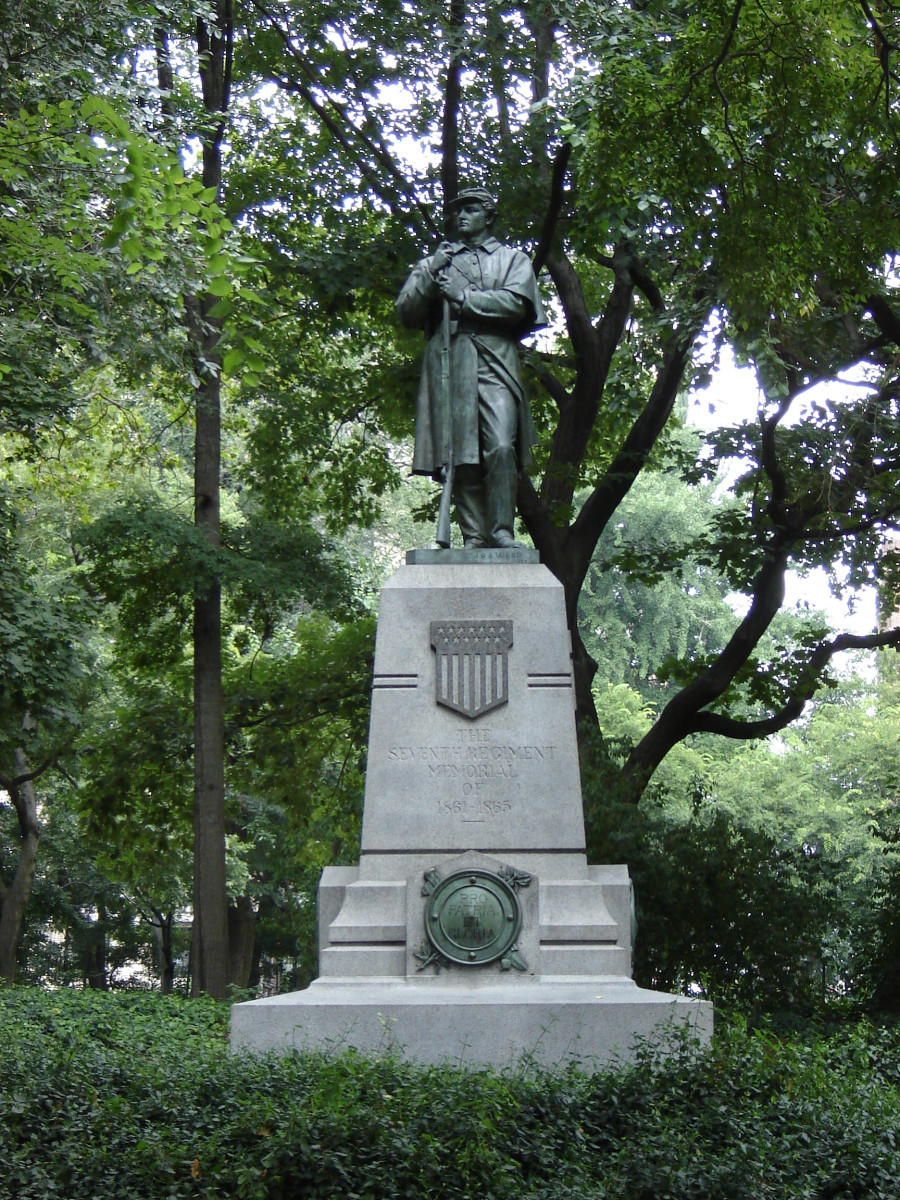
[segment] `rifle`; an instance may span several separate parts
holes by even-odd
[[[450,358],[450,303],[445,297],[442,304],[441,383],[442,427],[442,457],[441,476],[443,485],[440,502],[435,541],[441,549],[449,549],[451,544],[450,517],[454,468],[451,401]]]

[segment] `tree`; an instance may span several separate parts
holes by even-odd
[[[690,547],[707,531],[716,506],[713,486],[689,487],[672,468],[641,474],[601,536],[579,599],[579,630],[586,648],[599,666],[593,682],[595,694],[605,686],[626,683],[658,707],[663,697],[673,691],[673,683],[664,679],[666,667],[689,657],[721,651],[734,625],[734,611],[727,602],[728,583],[712,569],[689,559]],[[648,558],[661,548],[666,557],[680,560],[678,571],[641,570]]]
[[[883,1011],[896,1007],[897,879],[896,797],[898,776],[896,655],[886,650],[879,655],[878,674],[845,679],[814,703],[806,718],[763,742],[729,741],[700,734],[686,740],[665,758],[637,810],[610,792],[604,771],[589,766],[584,777],[586,822],[591,856],[628,861],[635,881],[639,931],[635,960],[637,977],[653,986],[696,986],[742,1008],[814,1006],[831,999]],[[597,692],[606,752],[621,762],[654,722],[653,701],[620,683]],[[666,594],[670,583],[665,579],[657,588]]]
[[[496,185],[506,225],[547,273],[566,330],[553,347],[528,352],[543,443],[535,477],[520,482],[519,512],[541,555],[566,588],[580,719],[591,723],[593,663],[576,628],[576,604],[598,540],[637,477],[660,457],[681,391],[708,375],[717,346],[729,341],[757,370],[764,396],[757,420],[716,438],[685,470],[695,479],[727,453],[748,463],[731,505],[691,551],[695,562],[712,564],[752,602],[719,653],[690,663],[679,688],[622,768],[633,801],[638,799],[660,761],[680,740],[700,730],[743,739],[781,729],[801,712],[834,655],[848,648],[893,644],[897,632],[850,638],[812,630],[768,675],[755,670],[754,653],[781,607],[788,564],[847,564],[856,580],[871,568],[882,533],[896,522],[897,320],[895,280],[887,264],[896,244],[896,121],[894,94],[895,16],[836,2],[682,6],[665,3],[586,5],[571,11],[535,4],[480,3],[278,12],[259,0],[250,5],[261,24],[250,49],[254,64],[302,108],[295,128],[316,193],[322,251],[340,280],[358,229],[349,208],[383,213],[382,256],[392,288],[420,244],[436,238],[430,207],[440,181],[446,201],[462,176]],[[748,721],[726,709],[745,675],[752,675],[769,715]],[[798,415],[811,388],[849,373],[858,381],[853,401],[826,400]],[[398,156],[404,136],[434,151],[427,168],[414,170]],[[652,556],[658,570],[678,569],[664,546]],[[403,104],[394,103],[392,85],[404,81]]]
[[[56,765],[61,755],[71,746],[80,723],[87,663],[83,645],[86,614],[62,578],[39,571],[37,563],[23,564],[19,522],[9,497],[0,491],[0,656],[5,665],[0,693],[0,786],[16,815],[19,848],[14,860],[5,865],[12,877],[0,877],[0,979],[10,985],[14,981],[19,940],[37,866],[41,827],[36,782]]]
[[[898,762],[897,730],[899,717],[895,654],[880,653],[877,679],[844,681],[827,700],[815,705],[809,719],[784,732],[775,753],[742,746],[725,770],[711,780],[710,797],[717,807],[772,832],[787,849],[801,849],[811,865],[817,866],[832,894],[830,930],[822,949],[823,968],[833,988],[881,1010],[896,1008],[896,899],[898,872],[896,825]]]
[[[215,576],[196,592],[193,615],[194,704],[194,930],[192,982],[193,994],[207,993],[215,999],[226,997],[229,961],[225,851],[224,738],[221,644],[221,594],[219,580]],[[220,298],[208,289],[197,296],[186,296],[197,380],[195,394],[194,522],[214,550],[220,543],[220,519],[222,322],[213,312]],[[219,0],[208,17],[198,16],[196,24],[196,51],[205,120],[202,130],[202,185],[218,200],[222,190],[222,146],[230,103],[235,31],[232,0]],[[161,74],[167,68],[161,57]]]
[[[120,378],[138,379],[164,365],[180,366],[185,356],[180,301],[217,273],[209,238],[217,236],[209,162],[203,179],[186,181],[176,143],[156,101],[166,88],[151,88],[141,65],[141,45],[155,43],[157,16],[125,0],[114,0],[99,20],[92,6],[68,0],[61,5],[14,5],[2,15],[4,78],[0,94],[0,244],[3,248],[3,309],[10,316],[0,340],[0,376],[5,384],[0,426],[19,440],[19,454],[37,456],[88,403],[92,384],[108,362],[114,361]],[[199,391],[219,386],[203,356],[213,342],[194,346]],[[209,237],[198,244],[189,237],[201,215]],[[201,464],[198,511],[208,512]],[[214,422],[214,402],[198,406]],[[218,103],[212,88],[209,105],[214,112]],[[201,422],[201,446],[210,444]]]
[[[84,408],[95,375],[114,366],[121,378],[139,378],[163,363],[179,363],[184,349],[172,330],[178,328],[178,298],[188,281],[198,276],[201,257],[188,236],[200,208],[199,187],[185,178],[177,151],[148,124],[147,88],[129,55],[132,34],[143,26],[144,12],[128,0],[112,0],[99,20],[95,6],[76,0],[53,4],[12,2],[0,14],[0,198],[2,304],[0,432],[25,439],[33,454],[40,452],[41,437],[60,430]]]
[[[895,152],[893,108],[868,102],[889,84],[869,46],[883,35],[869,27],[864,12],[826,4],[771,12],[759,6],[738,5],[728,13],[715,4],[676,21],[671,38],[647,26],[659,17],[652,8],[630,27],[620,10],[611,11],[600,36],[603,68],[588,84],[594,110],[586,123],[589,155],[602,155],[604,178],[588,185],[592,200],[641,251],[645,267],[677,266],[680,282],[671,299],[684,316],[711,300],[726,322],[725,333],[756,367],[765,396],[758,423],[711,440],[714,457],[746,451],[751,467],[736,489],[745,511],[723,514],[702,558],[721,565],[731,585],[751,595],[751,606],[722,652],[697,666],[625,765],[637,792],[669,748],[688,733],[703,730],[747,738],[782,728],[801,711],[834,653],[847,647],[891,642],[885,633],[860,640],[813,635],[767,699],[775,714],[763,721],[740,721],[710,710],[745,669],[783,601],[786,565],[847,560],[861,577],[875,556],[879,533],[896,519],[896,508],[883,483],[896,465],[883,432],[896,422],[896,376],[884,349],[896,335],[890,276],[884,265],[894,240],[886,217],[892,191],[884,170]],[[864,381],[860,403],[824,402],[787,430],[781,424],[803,393],[853,366]],[[837,36],[841,53],[820,61],[817,48],[831,45]],[[798,222],[812,233],[798,244]],[[606,104],[622,104],[612,121]],[[754,252],[761,243],[776,254]]]
[[[203,218],[209,271],[202,285],[184,295],[192,360],[195,419],[194,470],[195,524],[207,542],[209,570],[197,584],[193,614],[195,919],[193,988],[221,998],[229,982],[228,922],[235,928],[240,914],[249,919],[252,907],[241,899],[229,910],[226,898],[222,588],[228,583],[221,547],[222,401],[228,391],[251,401],[258,388],[267,402],[251,415],[250,462],[229,461],[226,468],[255,488],[246,508],[268,520],[268,529],[293,524],[293,545],[298,545],[297,527],[325,508],[327,528],[334,531],[360,512],[373,512],[364,484],[381,491],[397,474],[379,445],[366,435],[366,392],[311,390],[301,371],[305,360],[318,356],[324,381],[332,369],[317,340],[312,320],[297,321],[295,295],[284,276],[285,262],[298,242],[315,248],[305,207],[308,179],[301,174],[282,195],[276,192],[268,158],[273,149],[282,155],[285,129],[277,113],[259,103],[253,46],[256,30],[251,9],[244,21],[228,0],[197,17],[191,39],[177,23],[155,37],[163,125],[181,120],[201,142],[200,195],[209,203]],[[286,495],[282,486],[267,501],[257,482],[295,472],[297,440],[285,437],[285,406],[302,427],[303,485],[313,471],[318,487],[308,489],[315,499]],[[366,354],[348,344],[350,329],[337,329],[331,346],[339,352],[346,377]],[[196,67],[196,95],[175,96],[178,74],[173,66],[184,57]],[[305,534],[306,590],[314,591],[315,561],[322,539]],[[292,222],[301,233],[283,229],[285,203],[293,199],[304,220]],[[314,413],[305,412],[297,402],[318,391]],[[268,243],[259,231],[275,226],[277,238]],[[282,533],[280,549],[269,544],[275,558],[287,546]],[[362,412],[362,436],[351,431]],[[265,625],[262,640],[272,637],[274,626]],[[265,407],[276,415],[268,428]],[[249,286],[260,280],[264,295]]]

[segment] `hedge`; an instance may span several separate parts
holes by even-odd
[[[572,1069],[547,1073],[524,1061],[515,1072],[415,1066],[393,1056],[290,1054],[279,1057],[230,1056],[227,1045],[228,1008],[211,1002],[150,995],[12,989],[0,992],[0,1200],[201,1197],[258,1200],[438,1197],[442,1200],[756,1200],[896,1200],[900,1193],[900,1033],[862,1025],[831,1036],[782,1037],[733,1024],[705,1052],[687,1041],[666,1061],[648,1046],[633,1065],[588,1076]]]

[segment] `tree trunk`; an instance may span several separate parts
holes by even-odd
[[[0,980],[10,986],[14,983],[19,939],[36,869],[40,832],[35,791],[31,780],[28,760],[23,750],[15,749],[13,776],[0,782],[9,795],[17,816],[21,839],[18,863],[13,881],[0,895]]]
[[[228,911],[229,949],[229,984],[241,989],[248,988],[254,958],[255,928],[256,915],[250,897],[241,895]]]
[[[153,924],[154,935],[157,947],[160,979],[160,994],[169,995],[174,991],[175,969],[172,934],[174,919],[174,914],[170,913],[165,915],[157,914],[157,919]]]
[[[87,934],[85,949],[83,971],[84,985],[92,990],[109,991],[109,983],[107,964],[106,910],[101,906],[98,910],[98,919],[90,924]]]
[[[228,942],[225,849],[224,774],[224,728],[221,665],[221,589],[216,582],[195,600],[193,632],[194,666],[194,964],[192,991],[195,996],[204,992],[217,999],[225,999],[227,986]],[[210,376],[198,394],[195,453],[195,520],[213,547],[219,542],[220,413],[218,376]]]
[[[206,993],[217,999],[226,998],[229,961],[225,853],[224,725],[221,662],[221,590],[217,580],[200,589],[195,599],[193,627],[194,673],[194,906],[192,994]],[[213,549],[220,544],[221,356],[218,347],[222,323],[210,315],[217,298],[208,294],[189,306],[199,384],[196,394],[195,473],[195,522]],[[221,143],[229,102],[234,20],[229,0],[217,4],[215,33],[199,18],[196,26],[204,110],[221,118],[215,130],[204,137],[202,159],[203,187],[220,190],[222,175]]]

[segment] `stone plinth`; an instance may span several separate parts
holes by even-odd
[[[377,1054],[395,1051],[423,1063],[451,1062],[476,1066],[513,1067],[528,1059],[549,1067],[574,1061],[587,1070],[629,1060],[636,1039],[663,1039],[686,1026],[705,1041],[711,1034],[710,1005],[639,988],[626,977],[598,977],[589,982],[528,983],[520,987],[500,986],[472,989],[465,980],[435,991],[402,982],[316,980],[307,990],[233,1007],[231,1044],[234,1050],[279,1051],[327,1048],[338,1052],[350,1047]]]
[[[687,1022],[704,1041],[712,1032],[712,1005],[639,989],[631,979],[631,888],[626,867],[587,865],[575,728],[572,666],[562,587],[549,571],[520,552],[489,551],[484,554],[416,552],[382,589],[377,635],[360,861],[357,867],[326,868],[318,892],[319,977],[308,990],[233,1007],[232,1047],[262,1050],[329,1046],[376,1050],[391,1047],[419,1060],[511,1064],[526,1055],[548,1064],[576,1059],[590,1066],[628,1058],[636,1038],[658,1037]]]

